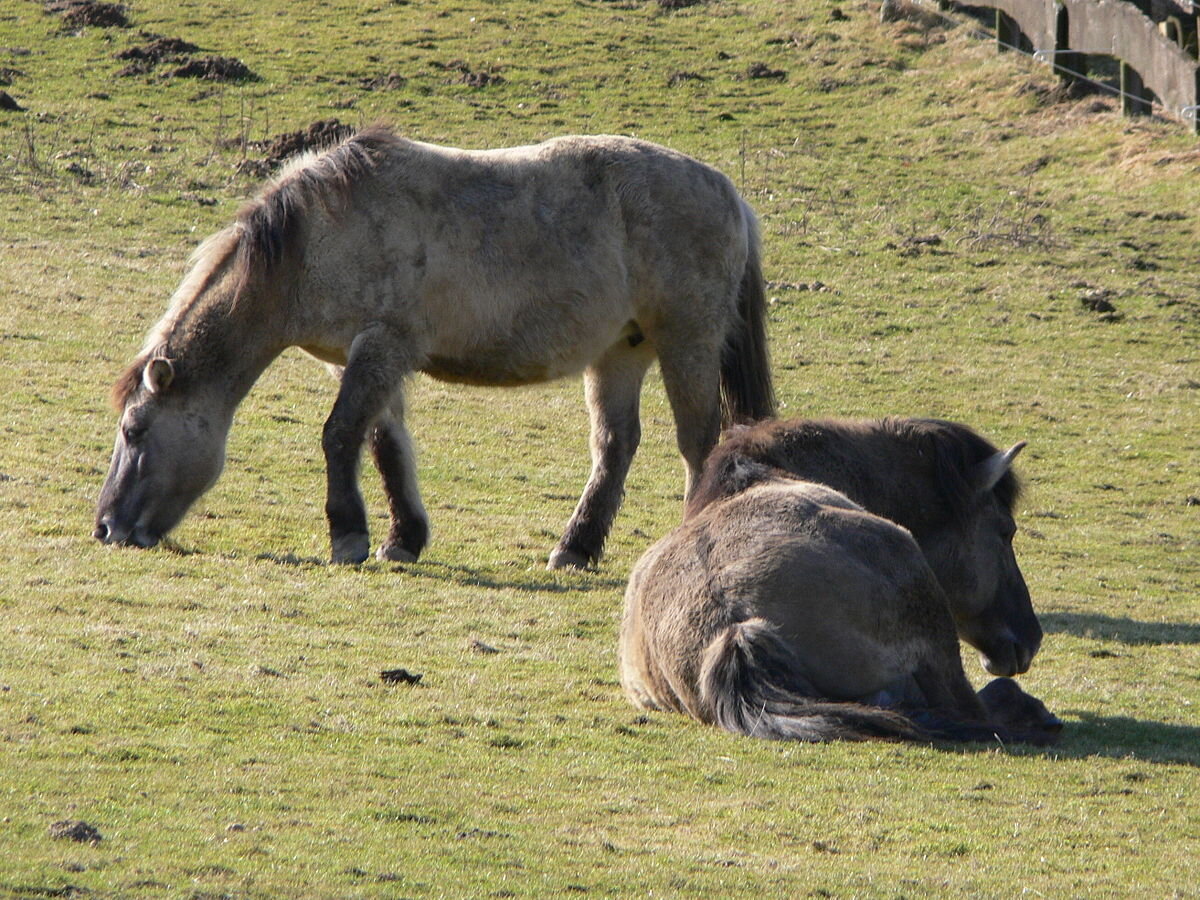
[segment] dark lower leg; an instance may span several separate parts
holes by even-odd
[[[377,424],[371,431],[370,446],[374,460],[382,478],[390,514],[389,534],[376,555],[381,559],[396,561],[415,561],[428,543],[429,535],[428,521],[416,491],[411,450],[405,437],[399,430],[399,426],[389,422]]]

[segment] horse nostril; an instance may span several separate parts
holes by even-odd
[[[108,525],[104,522],[100,522],[96,526],[93,533],[94,538],[102,542],[107,542],[110,532]]]

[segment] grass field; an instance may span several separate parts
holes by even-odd
[[[1045,69],[971,37],[969,28],[908,21],[883,25],[873,2],[715,0],[684,8],[609,0],[281,3],[129,2],[127,27],[72,24],[44,3],[9,0],[0,8],[0,85],[23,111],[0,110],[0,694],[0,897],[687,897],[1198,896],[1200,844],[1200,144],[1175,122],[1122,119],[1104,96],[1062,99]],[[291,350],[270,369],[238,412],[224,476],[177,530],[170,546],[143,552],[99,545],[89,535],[116,423],[108,387],[162,312],[196,242],[226,223],[260,182],[275,137],[330,118],[355,126],[386,120],[413,138],[489,148],[571,133],[628,133],[688,152],[728,172],[761,216],[771,300],[770,338],[784,415],[933,415],[966,421],[1001,445],[1028,439],[1017,550],[1047,637],[1024,684],[1068,723],[1055,749],[761,743],[627,705],[616,679],[615,646],[624,580],[640,553],[679,519],[683,480],[661,384],[652,376],[644,393],[642,445],[600,570],[549,574],[543,565],[588,473],[586,421],[578,380],[513,391],[469,389],[414,379],[411,416],[434,540],[419,564],[328,567],[320,432],[334,389],[319,365]],[[383,497],[368,469],[363,482],[377,538],[385,526]],[[95,843],[52,836],[65,819],[94,826]],[[380,671],[402,667],[423,676],[417,685],[382,683]],[[237,70],[210,57],[240,60],[240,80],[191,77]],[[165,37],[196,47],[159,54],[146,51]]]

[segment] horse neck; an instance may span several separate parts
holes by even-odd
[[[899,524],[911,531],[919,540],[936,526],[940,504],[926,473],[927,464],[909,448],[898,447],[891,441],[877,441],[872,435],[839,447],[838,440],[820,444],[793,454],[783,468],[803,478],[823,483],[843,493],[870,512]]]
[[[263,289],[247,286],[235,291],[222,284],[203,292],[186,305],[168,326],[164,335],[165,352],[183,368],[196,389],[215,392],[230,404],[230,411],[239,404],[263,372],[284,348],[278,341],[277,332],[272,326],[274,305]]]

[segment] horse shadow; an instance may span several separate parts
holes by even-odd
[[[1200,727],[1142,720],[1127,716],[1105,716],[1082,710],[1054,710],[1067,721],[1060,744],[1053,747],[1032,751],[1056,757],[1077,758],[1099,757],[1140,760],[1148,762],[1200,766]],[[1085,613],[1045,613],[1038,616],[1045,632],[1069,634],[1086,639],[1120,643],[1132,646],[1148,646],[1200,644],[1200,624],[1144,622],[1129,618]],[[1092,656],[1100,657],[1113,654],[1103,648],[1093,651]]]
[[[1102,615],[1079,613],[1041,613],[1039,619],[1044,631],[1071,634],[1079,637],[1111,641],[1134,645],[1200,644],[1200,624],[1178,623],[1151,623]]]
[[[1112,759],[1200,767],[1200,727],[1142,720],[1126,716],[1106,716],[1078,710],[1067,711],[1062,716],[1067,719],[1062,742],[1054,747],[1041,750],[1046,755],[1061,758],[1083,759],[1101,757]]]
[[[464,587],[496,589],[512,589],[541,593],[574,593],[623,589],[625,585],[624,579],[604,575],[593,570],[574,572],[546,572],[544,576],[502,573],[461,565],[422,560],[414,563],[386,563],[386,569],[407,578],[417,578],[433,580]],[[327,559],[266,552],[257,555],[256,560],[287,566],[322,568],[332,565]],[[374,567],[374,562],[365,565]]]

